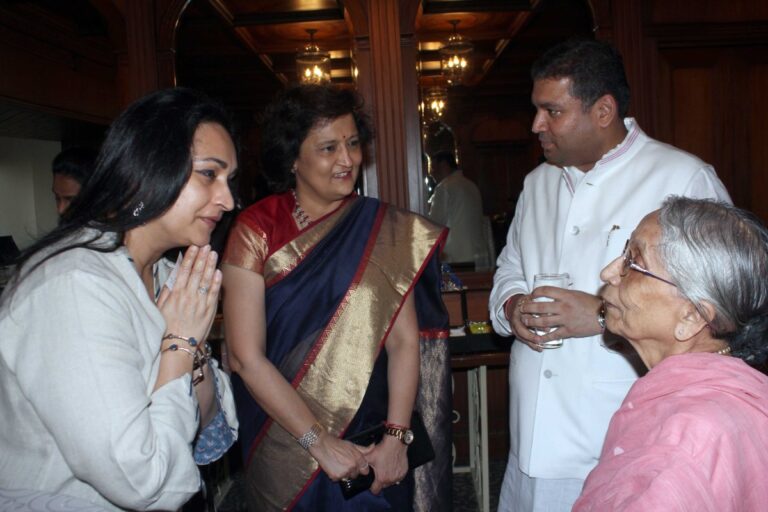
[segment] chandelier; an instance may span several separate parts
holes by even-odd
[[[447,90],[443,87],[433,87],[428,89],[427,89],[419,106],[420,111],[424,122],[427,123],[438,121],[442,116],[447,106]]]
[[[303,51],[299,52],[296,57],[296,66],[297,72],[300,82],[305,83],[313,83],[317,84],[330,82],[331,76],[331,61],[330,54],[320,49],[314,42],[314,34],[318,31],[315,29],[306,29],[310,39],[308,44],[304,47]]]
[[[451,20],[449,21],[453,26],[453,32],[448,38],[440,50],[441,58],[441,67],[444,74],[449,85],[456,85],[460,84],[469,68],[469,57],[473,50],[473,44],[466,38],[457,33],[456,27],[460,20]]]

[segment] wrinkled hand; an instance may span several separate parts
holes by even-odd
[[[164,286],[158,299],[157,304],[166,322],[166,332],[186,336],[191,336],[202,342],[206,339],[215,316],[222,279],[221,272],[216,269],[217,254],[207,245],[203,247],[190,246],[186,251],[179,268],[173,290]]]
[[[507,311],[507,316],[518,338],[534,350],[541,351],[541,344],[548,341],[565,338],[575,338],[595,335],[600,333],[601,329],[597,321],[597,313],[602,302],[599,297],[580,291],[548,286],[537,287],[530,295],[518,295],[509,300]],[[553,328],[557,329],[541,337],[530,331],[531,327],[541,330]],[[533,302],[537,297],[547,297],[554,300],[550,302]]]
[[[366,458],[375,471],[375,479],[370,489],[373,494],[379,494],[383,488],[393,485],[399,484],[406,475],[408,470],[407,446],[395,437],[389,435],[385,435],[380,443],[372,447]]]
[[[310,453],[318,462],[323,470],[333,482],[343,479],[353,479],[361,474],[366,475],[370,471],[369,464],[364,455],[366,448],[358,446],[350,442],[339,439],[327,433],[322,433],[317,443],[310,447]]]

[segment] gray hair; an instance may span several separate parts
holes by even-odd
[[[706,319],[714,336],[726,340],[732,348],[733,355],[740,357],[751,364],[760,364],[765,360],[768,350],[764,340],[768,328],[768,231],[757,218],[748,212],[722,202],[671,196],[665,200],[660,210],[661,240],[659,253],[663,264],[680,292],[702,312],[702,303],[709,303],[715,310],[714,318]]]

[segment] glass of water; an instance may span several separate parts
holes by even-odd
[[[533,289],[543,286],[550,286],[568,289],[570,282],[570,277],[568,273],[553,274],[549,273],[543,273],[534,275]],[[563,339],[557,339],[544,342],[540,344],[541,347],[547,349],[560,348],[563,343]],[[546,335],[558,329],[558,327],[552,327],[550,328],[531,328],[531,331],[540,336]],[[547,297],[539,297],[534,299],[534,302],[550,302],[554,300]]]

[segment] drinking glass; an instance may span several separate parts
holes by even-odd
[[[550,286],[568,289],[570,281],[570,277],[568,273],[552,274],[554,273],[543,273],[534,275],[533,289],[543,286]],[[546,349],[560,348],[563,343],[563,339],[556,339],[541,343],[540,346]],[[531,328],[531,331],[540,336],[554,332],[559,327],[553,327],[549,328]],[[536,297],[533,302],[551,302],[553,299],[546,297]]]

